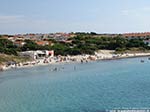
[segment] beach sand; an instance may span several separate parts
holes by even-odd
[[[117,59],[128,58],[141,57],[150,56],[150,53],[127,53],[119,54],[115,54],[115,51],[111,50],[100,50],[97,52],[95,52],[95,55],[85,55],[69,56],[60,56],[49,58],[41,59],[28,62],[16,64],[16,65],[0,65],[0,69],[1,71],[10,69],[15,68],[23,68],[27,67],[42,66],[52,64],[68,63],[75,62],[79,62],[84,63],[85,61],[85,63],[90,61],[103,60],[110,60]]]

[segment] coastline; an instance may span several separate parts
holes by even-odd
[[[99,61],[104,60],[114,60],[125,59],[136,58],[145,57],[149,57],[150,55],[149,53],[148,55],[146,54],[144,55],[138,55],[134,56],[122,57],[113,58],[107,59],[102,59]]]
[[[42,66],[58,64],[67,63],[77,62],[78,63],[85,63],[93,61],[111,60],[116,60],[121,59],[132,58],[145,57],[149,57],[150,55],[150,53],[127,53],[119,54],[115,54],[114,51],[104,50],[100,50],[100,52],[96,52],[95,55],[85,55],[69,56],[59,56],[55,57],[47,58],[31,61],[26,62],[22,63],[15,64],[9,65],[9,66],[5,64],[6,65],[0,65],[0,71],[3,71],[11,69],[27,68],[29,67]]]

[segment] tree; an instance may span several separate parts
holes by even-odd
[[[34,42],[30,40],[25,40],[25,44],[26,43],[21,49],[22,51],[33,50],[38,50],[38,45]]]
[[[17,46],[14,45],[13,42],[10,41],[6,39],[2,38],[0,38],[0,53],[11,54],[9,55],[14,54],[12,55],[17,55],[17,50],[18,52]]]

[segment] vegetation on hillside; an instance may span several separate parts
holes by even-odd
[[[100,50],[115,50],[119,52],[120,51],[127,51],[131,50],[135,48],[138,50],[149,50],[149,49],[148,45],[143,42],[143,40],[139,39],[135,39],[129,40],[119,37],[112,38],[108,37],[98,37],[94,38],[89,36],[81,36],[81,35],[74,38],[71,38],[72,42],[71,44],[66,44],[58,43],[56,44],[51,48],[55,50],[56,54],[66,55],[67,54],[71,55],[84,54],[94,54],[95,51]]]
[[[16,56],[12,55],[0,54],[0,64],[3,64],[7,62],[17,62],[15,63],[25,62],[31,60],[31,59],[24,57]]]
[[[7,54],[12,55],[10,54],[17,55],[18,48],[16,48],[18,47],[12,44],[14,43],[6,39],[2,38],[0,38],[0,53]]]
[[[52,46],[40,46],[38,45],[34,42],[30,40],[25,40],[26,44],[22,47],[18,47],[13,44],[14,43],[4,38],[0,38],[0,53],[7,54],[11,55],[9,54],[17,55],[17,52],[21,51],[36,50],[54,50],[56,55],[69,55],[88,54],[94,54],[94,52],[101,49],[110,50],[115,50],[118,52],[122,52],[133,49],[134,48],[138,49],[149,50],[150,49],[148,45],[144,43],[142,39],[134,39],[128,40],[124,38],[123,38],[119,35],[113,38],[111,37],[101,37],[99,36],[95,33],[87,33],[89,34],[82,33],[78,33],[76,35],[78,36],[69,39],[67,39],[73,41],[70,43],[65,43],[54,41],[53,40],[54,45]]]

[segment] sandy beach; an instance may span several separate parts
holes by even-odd
[[[86,63],[91,61],[102,60],[112,60],[117,59],[130,58],[139,57],[143,57],[147,56],[146,57],[150,56],[150,53],[127,53],[119,54],[115,54],[115,51],[111,50],[100,50],[97,52],[95,52],[95,55],[85,55],[69,56],[56,56],[49,58],[39,59],[27,62],[21,63],[17,63],[8,65],[4,64],[6,65],[1,65],[0,67],[1,71],[10,69],[23,68],[29,67],[40,66],[52,64],[69,63],[73,62]]]

